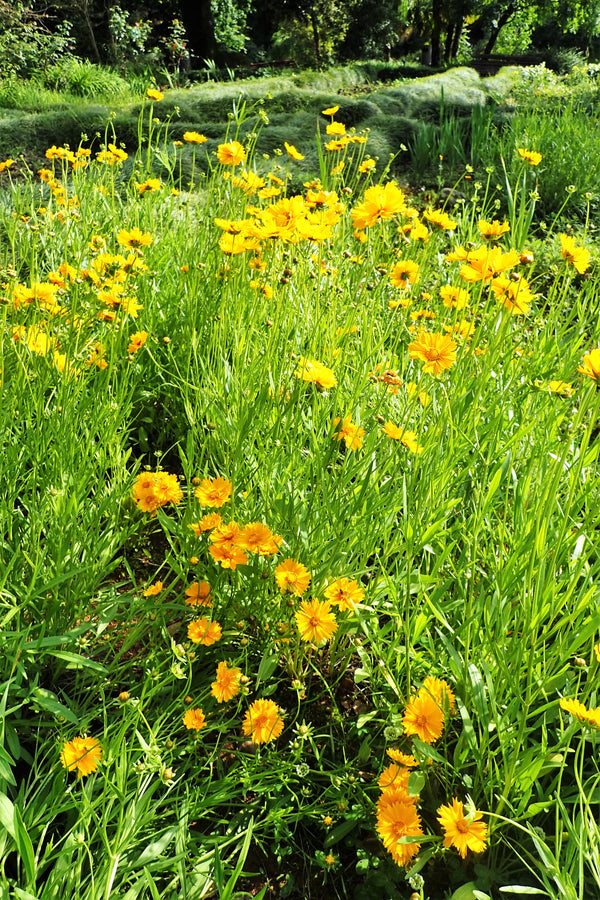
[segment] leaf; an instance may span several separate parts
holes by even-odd
[[[0,745],[0,779],[2,779],[13,785],[17,785],[12,771],[12,766],[14,765],[14,761],[5,749]]]
[[[170,827],[163,834],[154,841],[147,845],[134,864],[135,869],[145,867],[148,863],[153,861],[163,854],[169,844],[173,839],[177,831],[177,827]]]
[[[409,795],[415,797],[419,796],[426,782],[426,779],[422,772],[415,771],[410,773],[407,786]]]
[[[328,849],[336,844],[357,827],[357,819],[349,818],[344,821],[331,830],[325,839],[323,848]]]
[[[505,893],[511,893],[521,895],[538,895],[549,896],[546,891],[534,887],[518,885],[501,886],[498,891]]]
[[[4,794],[0,792],[0,824],[10,835],[15,840],[14,813],[14,806],[11,800]]]
[[[79,726],[79,718],[67,707],[60,703],[54,693],[46,689],[37,687],[31,693],[32,699],[39,707],[49,712],[57,718],[61,718],[74,724]]]
[[[14,834],[18,853],[22,860],[28,882],[35,883],[35,875],[36,869],[34,852],[32,843],[26,830],[18,808],[15,805],[13,815]]]
[[[67,669],[83,668],[87,668],[100,674],[106,674],[108,670],[104,666],[97,662],[72,652],[55,650],[48,653],[48,655],[60,659],[69,663]]]

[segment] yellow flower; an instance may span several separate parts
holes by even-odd
[[[364,597],[364,590],[357,581],[342,577],[335,580],[324,590],[324,595],[331,604],[337,606],[340,611],[352,610],[356,604],[361,603]]]
[[[548,389],[551,393],[555,393],[561,396],[570,397],[573,393],[573,389],[572,385],[561,380],[551,380],[548,384]]]
[[[266,525],[257,521],[256,523],[250,523],[241,529],[235,539],[236,544],[243,549],[253,553],[265,556],[273,555],[278,553],[282,538],[273,534],[270,528]]]
[[[146,96],[150,99],[158,102],[163,100],[164,96],[163,92],[156,89],[147,89]]]
[[[216,513],[209,513],[204,516],[197,522],[191,523],[189,527],[193,530],[196,537],[199,537],[202,532],[209,531],[219,527],[222,523],[222,518],[220,514]]]
[[[358,172],[362,174],[366,174],[371,172],[375,169],[376,165],[376,161],[371,158],[365,158],[363,162],[359,164],[358,168]]]
[[[146,341],[148,337],[148,332],[144,331],[140,331],[130,335],[130,342],[127,348],[128,353],[133,354],[138,352],[142,348]]]
[[[387,755],[395,762],[399,764],[410,768],[418,766],[417,760],[413,757],[415,756],[405,754],[394,748],[388,748],[386,751]]]
[[[222,630],[219,622],[210,621],[206,616],[189,622],[188,629],[188,638],[194,643],[209,646],[219,641],[222,636]]]
[[[265,743],[275,740],[282,732],[284,723],[281,717],[279,707],[271,700],[259,699],[252,704],[246,714],[242,726],[243,734],[251,738],[253,742],[257,744]]]
[[[160,188],[161,184],[159,179],[151,178],[142,183],[136,183],[136,187],[140,194],[150,193],[158,191]]]
[[[525,149],[521,148],[518,148],[517,151],[520,156],[528,163],[533,166],[537,166],[542,160],[542,156],[539,152]]]
[[[226,165],[234,167],[246,161],[247,155],[243,145],[239,142],[234,140],[232,142],[219,145],[217,151],[217,159],[222,165]]]
[[[135,227],[130,230],[131,231],[121,230],[118,233],[117,240],[119,244],[131,249],[150,245],[153,239],[151,233],[143,233],[139,228]]]
[[[224,568],[235,570],[238,565],[242,565],[248,563],[248,556],[243,550],[232,542],[226,541],[212,545],[209,551],[214,560],[218,562]]]
[[[417,843],[398,843],[402,837],[415,837],[423,834],[420,820],[414,804],[396,801],[378,804],[377,823],[377,830],[385,847],[399,866],[406,866],[418,852],[421,846]]]
[[[206,724],[206,718],[201,708],[189,708],[185,713],[182,719],[183,723],[188,730],[194,730],[198,733]]]
[[[241,670],[237,667],[229,668],[226,662],[222,661],[217,665],[216,679],[211,685],[211,693],[219,703],[227,702],[237,695],[240,691],[240,686]]]
[[[77,777],[85,776],[97,770],[102,754],[101,748],[97,740],[91,737],[76,737],[71,741],[65,742],[61,752],[61,764],[69,771],[77,771]]]
[[[0,163],[0,172],[2,172],[6,170],[11,166],[14,164],[15,160],[9,158],[4,161]]]
[[[340,417],[336,417],[333,422],[334,426],[340,425],[339,430],[333,434],[338,442],[343,439],[347,450],[353,451],[362,447],[365,430],[352,422],[350,414],[342,422]]]
[[[582,360],[583,365],[578,367],[578,371],[595,381],[600,381],[600,348],[596,348],[585,354]]]
[[[432,210],[423,213],[423,218],[442,229],[451,231],[457,228],[458,223],[450,218],[446,213],[440,210]]]
[[[409,356],[424,363],[423,372],[436,375],[449,368],[456,362],[456,344],[449,336],[436,333],[429,333],[425,331],[420,331],[416,340],[408,345]]]
[[[444,306],[450,308],[454,308],[459,310],[464,308],[469,305],[470,297],[468,291],[451,285],[445,285],[440,288],[440,293]]]
[[[382,431],[393,440],[400,441],[410,452],[418,454],[422,453],[424,448],[418,442],[418,438],[415,432],[403,429],[395,425],[390,420],[383,426]]]
[[[183,134],[183,140],[190,143],[199,144],[206,142],[207,138],[203,135],[197,132],[193,131],[188,131]]]
[[[345,135],[346,131],[345,127],[343,123],[333,121],[326,126],[326,132],[328,135],[341,136]]]
[[[144,512],[149,512],[154,515],[157,509],[167,504],[175,504],[181,501],[183,494],[176,475],[163,472],[144,472],[137,476],[133,486],[132,493],[134,501],[140,510]]]
[[[534,298],[527,280],[521,276],[517,278],[509,278],[503,275],[492,280],[491,285],[492,292],[499,301],[513,314],[523,314],[527,313]]]
[[[501,222],[496,219],[491,222],[484,220],[479,220],[478,227],[480,233],[484,239],[491,240],[496,240],[502,235],[510,231],[510,225],[507,221]]]
[[[191,584],[188,587],[185,591],[186,600],[185,601],[186,605],[193,607],[197,606],[204,607],[211,607],[212,605],[210,598],[210,584],[204,581],[198,582],[196,581]]]
[[[564,234],[559,235],[561,246],[561,256],[574,267],[579,274],[583,274],[589,266],[590,262],[590,254],[588,250],[583,247],[576,246],[574,238]]]
[[[157,581],[146,588],[143,592],[143,596],[146,597],[155,596],[162,592],[163,588],[163,581]]]
[[[393,285],[401,289],[405,288],[410,284],[414,284],[417,279],[419,271],[419,265],[415,262],[411,260],[401,260],[394,265],[390,273],[390,280]]]
[[[514,249],[504,254],[499,247],[490,247],[483,246],[471,252],[467,252],[465,264],[461,266],[460,275],[464,280],[471,282],[488,281],[505,271],[514,267],[520,263],[520,255]]]
[[[219,508],[230,499],[232,492],[232,483],[220,476],[215,478],[208,477],[204,479],[194,492],[195,496],[200,502],[204,506]]]
[[[407,704],[402,721],[406,735],[417,735],[422,742],[430,744],[438,740],[444,730],[444,713],[440,706],[430,694],[421,690],[412,701]]]
[[[456,711],[456,703],[454,694],[450,687],[446,681],[432,676],[427,676],[424,681],[421,690],[427,693],[433,698],[443,711],[445,715],[452,714]]]
[[[292,593],[299,596],[306,592],[309,586],[311,579],[311,575],[306,567],[293,559],[285,559],[275,568],[275,578],[281,593]]]
[[[322,110],[322,114],[328,116],[332,116],[336,114],[339,110],[340,109],[339,105],[335,106]]]
[[[320,388],[324,390],[331,388],[337,385],[337,380],[332,370],[329,369],[320,362],[302,357],[299,362],[299,367],[294,374],[297,377],[307,382],[316,384]]]
[[[295,614],[296,621],[301,640],[319,645],[330,639],[338,626],[329,601],[320,601],[316,599],[301,602],[300,608]]]
[[[284,142],[285,149],[288,155],[291,158],[295,160],[303,160],[305,157],[297,150],[295,146],[288,143]]]
[[[441,806],[438,810],[438,820],[445,832],[444,843],[445,848],[453,846],[458,850],[461,857],[465,859],[468,848],[478,854],[485,850],[487,839],[487,825],[481,821],[483,813],[474,809],[465,814],[462,802],[454,798],[451,805]]]

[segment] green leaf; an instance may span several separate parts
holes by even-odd
[[[0,792],[0,824],[10,835],[15,840],[14,813],[14,806],[11,800],[4,794]]]
[[[538,895],[549,896],[547,892],[543,890],[534,887],[518,885],[501,886],[498,891],[505,893],[523,895]]]
[[[415,771],[410,773],[408,781],[408,794],[414,797],[419,796],[426,782],[426,779],[423,773],[418,771]]]
[[[17,806],[15,806],[13,816],[14,834],[18,853],[22,860],[28,882],[34,884],[36,871],[35,858],[33,846],[23,822],[21,815]]]
[[[48,653],[48,655],[65,661],[69,663],[67,669],[87,668],[100,674],[106,674],[108,670],[104,666],[97,662],[72,652],[55,650]]]
[[[4,748],[0,746],[0,779],[2,779],[13,785],[17,785],[12,771],[12,766],[14,765],[14,761],[12,758]]]
[[[67,707],[58,701],[56,695],[52,692],[46,689],[37,687],[31,692],[31,696],[34,702],[41,708],[49,712],[57,718],[61,718],[74,724],[79,726],[79,718]]]
[[[177,833],[177,827],[170,827],[161,836],[146,846],[134,864],[134,868],[142,868],[162,855]]]
[[[357,819],[349,818],[344,821],[331,830],[325,839],[323,848],[328,849],[336,844],[357,827]]]

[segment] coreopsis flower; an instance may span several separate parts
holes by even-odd
[[[445,285],[440,288],[440,293],[444,306],[460,310],[465,308],[469,304],[470,298],[468,291],[459,287],[449,285]]]
[[[365,430],[352,422],[351,416],[346,416],[343,421],[338,417],[334,418],[333,422],[334,426],[339,426],[339,430],[333,434],[337,441],[343,440],[347,450],[353,451],[361,448],[363,443],[363,438],[365,434]]]
[[[471,282],[488,281],[519,264],[521,255],[513,249],[504,254],[499,247],[491,247],[483,246],[467,253],[465,262],[460,269],[460,276],[465,280]]]
[[[409,754],[405,754],[394,748],[388,748],[386,751],[387,755],[395,762],[403,766],[410,768],[416,767],[418,764],[414,756]]]
[[[284,142],[284,146],[287,154],[291,158],[298,161],[303,160],[305,157],[298,151],[294,145]]]
[[[365,191],[362,202],[357,205],[350,213],[355,230],[360,231],[375,224],[380,221],[385,221],[404,211],[406,207],[405,196],[401,189],[393,182],[388,182],[384,185],[374,185]]]
[[[561,254],[564,259],[575,268],[579,274],[583,274],[589,266],[590,262],[590,253],[586,248],[577,246],[573,237],[565,234],[559,235],[561,246]]]
[[[160,180],[155,178],[148,178],[145,182],[141,183],[136,183],[136,187],[138,191],[141,195],[148,193],[152,193],[160,190],[161,184]]]
[[[548,382],[547,388],[551,393],[555,393],[561,396],[570,397],[574,392],[572,385],[561,380],[552,380]]]
[[[238,545],[238,538],[241,530],[239,524],[233,520],[226,523],[222,523],[213,529],[209,537],[210,542],[214,544],[234,544]]]
[[[465,859],[468,848],[478,854],[485,850],[487,841],[487,825],[481,821],[483,813],[472,808],[466,815],[462,801],[454,798],[451,805],[443,805],[438,810],[438,819],[445,833],[444,842],[444,847],[454,846],[458,851],[461,857]]]
[[[219,641],[222,636],[222,630],[220,624],[215,621],[211,621],[205,617],[196,619],[189,623],[188,628],[188,638],[194,643],[209,646]]]
[[[324,390],[331,388],[337,385],[337,380],[333,371],[320,362],[302,357],[299,362],[299,366],[295,373],[295,376]]]
[[[384,792],[393,790],[399,800],[401,796],[405,797],[405,802],[410,803],[415,802],[418,798],[409,794],[408,789],[408,783],[410,775],[409,768],[392,761],[382,772],[378,780],[378,785],[381,789]]]
[[[97,770],[98,764],[101,760],[102,754],[101,748],[99,742],[93,737],[86,736],[84,737],[76,737],[69,741],[64,743],[61,753],[61,765],[69,771],[77,771],[77,777],[86,776]]]
[[[194,581],[185,591],[185,604],[192,607],[198,606],[205,607],[211,607],[212,605],[210,598],[210,583],[203,581],[198,582]]]
[[[424,448],[418,443],[418,438],[415,432],[409,430],[405,430],[395,425],[390,420],[382,427],[382,431],[393,440],[401,442],[410,452],[417,454],[422,453]]]
[[[438,740],[443,731],[445,722],[444,711],[434,698],[427,692],[421,690],[406,706],[402,721],[406,735],[417,735],[419,739],[425,743],[431,744]]]
[[[258,744],[271,742],[277,738],[282,732],[284,725],[279,708],[274,701],[266,699],[260,699],[252,703],[246,714],[242,724],[243,734],[251,738],[254,743]]]
[[[319,645],[329,640],[339,626],[331,609],[331,603],[327,601],[320,601],[315,598],[301,603],[300,608],[295,614],[296,621],[301,640]]]
[[[389,274],[390,280],[393,285],[401,289],[405,288],[410,284],[415,284],[419,273],[419,264],[411,260],[401,260],[394,265]]]
[[[474,323],[464,319],[457,321],[450,325],[444,325],[443,327],[446,332],[452,335],[453,338],[464,340],[469,340],[475,332],[475,327]]]
[[[206,142],[207,138],[203,135],[197,132],[193,131],[186,131],[183,135],[183,140],[189,143],[200,144]]]
[[[129,231],[123,229],[118,232],[117,239],[119,244],[130,249],[134,249],[150,245],[153,239],[151,233],[143,233],[138,227],[134,227]]]
[[[414,803],[387,802],[378,805],[377,822],[377,831],[385,847],[399,866],[406,866],[418,852],[421,846],[417,843],[398,843],[402,837],[415,837],[423,834],[420,819]]]
[[[415,341],[411,342],[408,346],[409,355],[414,359],[422,361],[424,365],[423,369],[425,373],[437,375],[449,368],[455,363],[457,346],[450,336],[437,333],[431,333],[424,331],[420,331]]]
[[[336,114],[339,110],[340,109],[339,105],[327,108],[321,111],[323,115],[328,116],[332,116]]]
[[[507,310],[513,314],[526,314],[529,310],[531,304],[534,298],[527,280],[522,276],[512,279],[503,275],[492,280],[491,285],[491,289],[494,295],[502,304]]]
[[[311,576],[307,568],[302,564],[293,559],[285,559],[275,569],[275,578],[281,593],[291,593],[299,596],[306,592],[310,584]]]
[[[227,702],[235,697],[240,691],[240,686],[241,670],[237,667],[229,667],[224,660],[217,665],[216,679],[211,685],[211,693],[219,703]]]
[[[367,174],[371,172],[375,169],[376,165],[376,161],[371,158],[366,158],[359,164],[358,168],[358,172],[362,174]]]
[[[148,89],[146,93],[147,98],[159,102],[163,100],[164,96],[163,92],[156,89]]]
[[[219,476],[214,478],[208,477],[204,479],[194,492],[195,496],[203,506],[213,507],[218,508],[224,505],[231,497],[233,487],[231,482]]]
[[[100,151],[95,158],[99,162],[106,162],[111,166],[125,161],[129,158],[127,152],[121,148],[119,148],[114,144],[109,144],[108,149]]]
[[[183,723],[188,730],[192,730],[199,732],[206,724],[206,718],[201,708],[189,708],[185,713],[182,719]]]
[[[135,354],[143,347],[148,337],[148,332],[144,331],[139,331],[130,335],[130,341],[127,348],[127,352],[130,354]]]
[[[217,159],[221,164],[234,167],[246,161],[247,157],[246,151],[240,142],[235,140],[231,142],[219,145],[217,151]]]
[[[167,504],[177,504],[184,497],[177,476],[163,472],[144,472],[137,476],[132,489],[133,500],[142,512],[149,512],[154,515],[157,509]]]
[[[501,222],[496,219],[491,222],[482,219],[478,221],[478,229],[483,238],[487,240],[497,240],[504,234],[510,232],[510,225],[507,221]]]
[[[164,586],[162,581],[157,581],[147,587],[143,592],[143,596],[146,597],[155,596],[162,592]]]
[[[449,215],[441,210],[431,210],[423,213],[423,218],[432,224],[437,226],[442,230],[452,231],[456,229],[458,224],[456,221],[451,219]]]
[[[9,158],[1,162],[0,163],[0,172],[3,172],[8,169],[14,164],[15,160],[10,158]]]
[[[336,605],[340,611],[345,611],[354,609],[355,605],[360,604],[364,597],[364,590],[356,580],[352,580],[342,577],[337,579],[327,586],[323,593],[326,598],[332,605]]]
[[[345,126],[342,122],[333,121],[326,126],[326,132],[328,135],[341,136],[345,135],[346,131]]]
[[[224,568],[235,570],[238,565],[242,565],[248,563],[248,557],[244,550],[232,542],[224,542],[211,545],[209,550],[211,557]]]
[[[198,522],[190,523],[189,527],[193,530],[196,537],[199,537],[201,533],[212,530],[219,527],[222,523],[222,518],[220,514],[216,513],[209,513],[202,517]]]
[[[600,348],[595,348],[583,356],[582,365],[578,367],[578,372],[585,375],[593,380],[597,382],[600,381]]]
[[[525,149],[521,148],[517,148],[517,151],[521,158],[533,166],[537,166],[542,160],[542,156],[539,152]]]
[[[268,526],[263,523],[258,522],[256,523],[250,523],[241,529],[235,539],[236,544],[243,549],[256,554],[266,556],[278,554],[282,538],[274,534]]]

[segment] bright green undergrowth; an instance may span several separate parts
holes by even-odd
[[[411,235],[418,197],[373,218],[365,233],[351,216],[369,186],[369,141],[327,151],[324,116],[314,152],[321,189],[309,231],[285,230],[285,196],[308,195],[287,153],[267,159],[252,150],[264,124],[260,106],[237,105],[220,143],[243,137],[250,159],[236,167],[219,164],[209,142],[175,148],[157,118],[158,104],[144,104],[129,159],[74,157],[56,149],[42,178],[9,167],[1,217],[2,314],[0,674],[0,886],[10,900],[231,897],[244,886],[291,897],[353,896],[490,897],[500,888],[572,899],[591,897],[599,890],[596,727],[560,709],[561,698],[595,708],[600,620],[598,577],[598,373],[588,355],[599,345],[597,249],[592,229],[537,219],[547,152],[545,124],[503,146],[504,173],[466,170],[446,210],[453,222],[427,226],[427,240]],[[417,795],[424,836],[408,874],[391,860],[376,835],[378,780],[390,746],[416,757],[412,794]],[[282,539],[277,555],[252,555],[235,569],[219,566],[206,534],[191,527],[206,513],[194,492],[201,479],[218,476],[232,482],[232,497],[216,510],[227,521],[266,523]],[[496,218],[501,207],[510,227],[496,242],[533,298],[520,313],[502,303],[485,278],[468,281],[447,253],[486,246],[477,222]],[[302,602],[342,577],[356,581],[365,594],[357,608],[338,612],[335,636],[317,646],[301,639],[295,615]],[[402,720],[406,706],[428,675],[447,681],[458,708],[432,743],[411,736]],[[443,805],[470,797],[485,817],[489,843],[483,854],[444,849],[436,812]],[[134,505],[131,489],[138,474],[161,470],[178,475],[183,499],[150,515]],[[282,736],[255,746],[241,730],[245,714],[256,699],[271,699],[283,713]],[[413,348],[422,331],[454,338],[456,359],[436,374],[427,373]],[[97,740],[102,754],[97,770],[80,778],[60,764],[64,745],[83,734]],[[305,565],[312,582],[303,597],[281,591],[274,570],[283,558]],[[219,705],[211,693],[217,664],[226,660],[244,673],[241,692]],[[187,626],[204,614],[219,622],[223,636],[209,647],[191,642]],[[212,609],[187,606],[185,591],[201,580],[211,584]],[[332,370],[336,383],[323,386],[302,377],[308,359]],[[469,291],[464,309],[443,305],[439,289],[447,285]],[[417,280],[399,288],[390,276],[405,260],[417,265]],[[592,254],[578,272],[558,231]],[[204,709],[206,727],[187,731],[182,718],[189,707]],[[413,434],[423,452],[384,433],[387,422]],[[192,159],[186,191],[178,178],[182,152]],[[516,152],[518,147],[541,152],[540,166],[530,165]],[[246,232],[242,221],[266,221],[273,230]],[[251,187],[241,170],[257,172],[265,186]],[[352,432],[340,441],[340,425],[349,418]],[[264,210],[278,209],[277,229]],[[133,227],[151,240],[131,239]]]

